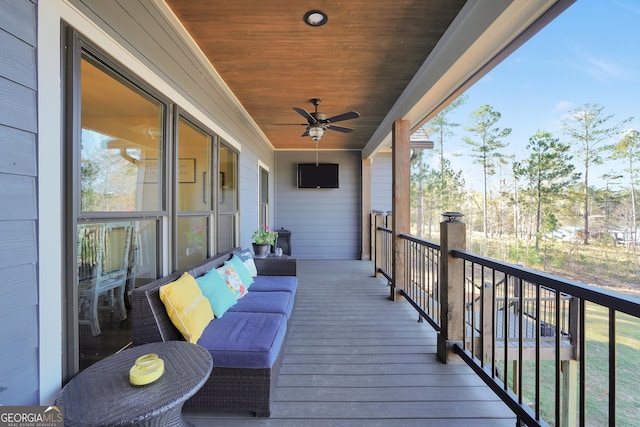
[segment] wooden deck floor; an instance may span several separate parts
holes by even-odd
[[[516,419],[508,409],[465,364],[442,364],[436,360],[436,334],[426,322],[418,324],[416,311],[404,300],[393,302],[388,299],[389,290],[384,280],[372,277],[373,265],[368,261],[298,260],[299,283],[297,302],[270,418],[255,418],[248,414],[185,414],[186,420],[197,426],[435,426],[513,427]]]

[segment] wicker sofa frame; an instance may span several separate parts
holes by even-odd
[[[253,368],[228,368],[214,367],[210,377],[199,391],[184,404],[185,410],[213,412],[254,412],[257,417],[270,417],[271,398],[273,394],[284,351],[285,338],[284,343],[272,368],[259,369]],[[152,342],[179,340],[183,340],[182,336],[170,321],[159,295],[159,288],[163,285],[179,278],[185,270],[195,277],[200,276],[213,268],[223,265],[231,256],[231,251],[217,257],[208,259],[192,268],[176,272],[135,289],[132,293],[132,329],[134,346]],[[271,276],[294,276],[298,273],[296,259],[266,258],[264,259],[255,259],[258,275]]]

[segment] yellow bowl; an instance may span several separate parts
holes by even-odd
[[[164,374],[164,361],[159,358],[157,354],[146,354],[136,359],[135,363],[130,370],[130,383],[133,385],[147,385],[159,379]]]

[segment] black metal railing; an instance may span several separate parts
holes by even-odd
[[[392,266],[393,262],[393,237],[392,230],[384,227],[378,227],[378,231],[379,247],[378,245],[379,252],[379,256],[377,272],[383,275],[388,280],[391,285],[393,290]]]
[[[400,292],[416,309],[420,315],[420,319],[426,319],[436,331],[440,331],[440,317],[439,280],[440,246],[434,243],[405,234],[401,234],[402,246],[402,255],[405,262],[405,274],[404,287]]]
[[[640,300],[570,280],[512,265],[463,251],[453,251],[452,256],[465,260],[465,304],[467,308],[463,343],[458,347],[459,353],[469,363],[476,367],[476,371],[486,381],[494,384],[495,389],[527,425],[546,425],[544,420],[555,425],[588,425],[610,425],[623,424],[624,415],[617,416],[622,394],[634,393],[628,386],[618,387],[617,374],[627,369],[615,357],[620,344],[634,339],[617,332],[617,324],[621,322],[640,325]],[[607,411],[595,410],[591,405],[598,405],[602,408],[604,402]],[[598,416],[597,412],[606,412],[606,417]],[[594,421],[591,413],[602,421]],[[595,331],[602,328],[605,334]]]
[[[453,250],[450,255],[461,260],[464,271],[463,294],[464,320],[463,340],[454,349],[514,412],[521,424],[566,426],[605,425],[631,425],[638,416],[637,385],[640,380],[640,372],[631,372],[625,361],[636,360],[640,346],[636,334],[640,327],[640,300],[574,281],[513,265],[460,250]],[[400,292],[436,330],[440,331],[440,273],[441,248],[438,244],[401,234],[399,246],[404,264],[404,284]],[[377,260],[378,270],[393,284],[393,232],[380,226],[377,233],[384,243],[380,250],[381,260]]]

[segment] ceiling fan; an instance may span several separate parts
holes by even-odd
[[[294,112],[295,111],[307,120],[307,123],[302,125],[307,127],[304,133],[301,135],[302,137],[309,136],[315,141],[319,141],[322,137],[326,129],[346,133],[350,133],[354,129],[345,127],[332,125],[333,123],[352,119],[360,118],[359,112],[351,111],[327,118],[325,114],[318,111],[318,106],[322,100],[318,98],[314,98],[309,101],[315,106],[315,111],[311,113],[307,112],[305,109],[297,107],[293,107]]]

